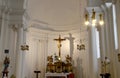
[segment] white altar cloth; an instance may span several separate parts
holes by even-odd
[[[45,78],[50,77],[63,77],[67,78],[67,75],[71,74],[69,73],[45,73]]]

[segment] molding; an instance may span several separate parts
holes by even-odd
[[[24,12],[23,18],[24,16],[25,20],[28,20],[26,21],[30,20],[30,16],[27,11],[26,9]]]
[[[74,34],[81,33],[86,33],[87,32],[87,28],[83,28],[83,30],[81,26],[81,29],[71,30],[72,31],[59,32],[55,31],[43,30],[37,28],[31,27],[30,27],[26,30],[28,30],[30,34],[35,33],[40,33],[41,34],[42,33],[52,35],[60,35],[58,34],[64,35],[68,35],[70,33]]]
[[[105,0],[102,2],[106,3],[107,2],[111,2],[115,0]]]
[[[19,15],[23,16],[25,12],[25,9],[12,9],[11,7],[10,11],[10,15]]]
[[[18,29],[23,28],[23,24],[9,24],[9,26],[8,24],[9,28],[13,29],[13,31],[17,31]]]
[[[29,22],[29,26],[31,26],[35,27],[39,29],[53,31],[63,32],[67,31],[79,29],[82,24],[80,22],[76,24],[70,25],[60,25],[62,26],[58,25],[54,25],[47,23],[43,21],[35,20],[30,20]]]
[[[86,10],[88,13],[92,13],[92,9],[94,9],[96,13],[102,13],[102,11],[101,7],[87,7]]]

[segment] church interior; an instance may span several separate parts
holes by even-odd
[[[119,53],[120,43],[120,0],[0,0],[0,78],[119,78],[120,76],[120,51]]]

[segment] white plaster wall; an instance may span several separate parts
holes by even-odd
[[[45,70],[46,64],[45,66],[46,62],[47,47],[47,41],[48,43],[47,38],[47,34],[36,29],[31,29],[31,30],[27,32],[27,43],[29,46],[29,51],[27,51],[25,55],[26,55],[25,58],[25,64],[26,64],[24,69],[25,73],[23,73],[25,78],[35,78],[36,76],[37,75],[33,72],[36,70],[40,70],[42,72],[39,74],[39,78],[44,78],[45,74]]]
[[[88,35],[87,31],[83,31],[83,32],[78,33],[80,34],[76,34],[76,35],[75,39],[76,37],[75,41],[74,46],[75,44],[74,48],[76,48],[74,49],[73,60],[74,70],[75,74],[75,78],[88,78],[88,69],[89,65],[88,60],[88,51],[89,53],[88,48]],[[85,40],[83,42],[85,45],[85,50],[82,50],[80,51],[76,49],[78,47],[76,47],[78,43],[79,44],[80,44],[79,40],[81,39]]]

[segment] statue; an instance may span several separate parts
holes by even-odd
[[[67,61],[66,65],[65,70],[67,72],[72,72],[72,64],[71,63],[72,59],[68,54],[66,57],[66,63]]]
[[[53,61],[52,55],[47,57],[47,61],[50,63],[54,62]]]
[[[101,62],[101,72],[100,76],[103,78],[109,78],[110,76],[110,61],[107,56],[106,58],[105,56],[105,60]]]
[[[66,57],[66,62],[69,63],[70,63],[72,59],[71,58],[68,54]]]
[[[9,58],[6,56],[4,62],[4,66],[3,73],[3,77],[6,76],[7,78],[8,74],[8,69],[10,62]]]
[[[52,55],[50,56],[47,57],[48,64],[47,62],[47,67],[46,72],[55,72],[55,67],[53,63],[53,59]]]

